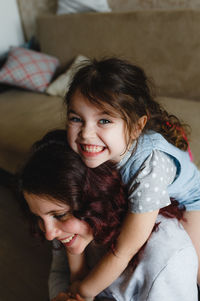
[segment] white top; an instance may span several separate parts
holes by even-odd
[[[98,296],[108,296],[119,301],[180,301],[198,301],[197,288],[197,275],[198,263],[197,256],[191,241],[186,232],[176,219],[168,219],[158,215],[157,222],[161,221],[158,231],[152,234],[144,250],[143,256],[133,273],[132,267],[128,266],[127,268],[116,281]],[[53,250],[53,256],[51,269],[49,279],[49,287],[50,299],[56,296],[59,292],[67,290],[69,275],[69,271],[67,263],[67,258],[65,252],[65,248],[57,251]],[[96,264],[98,259],[100,259],[105,248],[101,248],[91,243],[87,248],[86,256],[88,263],[91,268]]]

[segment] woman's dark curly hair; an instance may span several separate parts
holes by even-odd
[[[21,196],[23,210],[30,219],[33,231],[42,234],[38,226],[36,217],[30,211],[24,197],[24,192],[48,197],[53,201],[59,201],[65,203],[70,206],[72,214],[76,217],[87,222],[91,227],[93,231],[94,239],[97,243],[112,245],[119,233],[119,228],[127,210],[127,197],[125,187],[122,185],[120,176],[112,163],[108,162],[94,169],[90,169],[83,163],[78,155],[69,148],[66,137],[66,131],[62,130],[57,130],[47,134],[39,141],[33,145],[29,158],[19,173],[19,189]]]
[[[168,113],[155,99],[153,95],[153,85],[147,77],[143,70],[139,67],[132,64],[127,61],[113,57],[100,60],[94,59],[90,61],[86,61],[82,66],[80,66],[72,81],[68,93],[66,94],[65,103],[70,110],[71,101],[75,93],[78,91],[93,104],[107,112],[108,114],[120,116],[126,123],[129,134],[131,133],[140,117],[146,115],[148,119],[143,131],[153,130],[163,135],[170,143],[183,150],[187,150],[188,146],[187,136],[189,135],[189,127],[186,125],[181,123],[177,117]]]
[[[70,206],[72,214],[79,219],[86,221],[92,228],[95,242],[115,250],[115,244],[120,231],[121,226],[128,209],[128,200],[127,191],[125,187],[122,183],[121,178],[113,163],[107,162],[93,169],[88,168],[81,160],[79,156],[68,147],[65,130],[56,130],[46,134],[43,138],[35,143],[32,147],[29,157],[24,165],[18,173],[18,183],[21,207],[31,226],[32,233],[44,237],[44,233],[39,228],[37,217],[32,214],[24,197],[24,192],[47,197],[53,202],[62,202]],[[166,216],[164,217],[181,219],[183,215],[176,203],[172,202],[172,205],[160,210],[160,214]],[[145,244],[132,261],[133,269],[137,264],[145,247]],[[155,231],[158,227],[157,223],[152,231]]]

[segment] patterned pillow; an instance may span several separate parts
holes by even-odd
[[[53,76],[56,70],[59,65],[59,62],[57,58],[41,53],[31,50],[19,47],[14,47],[9,52],[7,60],[3,66],[0,70],[0,83],[8,84],[11,85],[16,86],[30,90],[41,92],[45,91]]]

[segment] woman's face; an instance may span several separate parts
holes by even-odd
[[[68,205],[58,201],[52,198],[48,198],[47,196],[40,196],[24,192],[24,196],[28,204],[31,211],[38,219],[38,223],[40,228],[44,233],[47,240],[51,240],[56,239],[60,241],[71,254],[81,254],[87,246],[93,239],[92,229],[86,222],[78,219],[73,216],[70,212],[70,208]]]

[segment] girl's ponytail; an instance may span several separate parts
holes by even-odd
[[[163,109],[161,105],[153,100],[151,100],[151,104],[148,108],[149,111],[148,116],[148,120],[147,124],[145,128],[151,130],[158,132],[163,135],[166,140],[174,145],[180,149],[186,151],[187,149],[190,153],[188,138],[190,135],[190,130],[189,126],[183,123],[179,120],[179,118],[174,115],[170,114],[164,109]],[[151,109],[152,107],[152,102],[153,104],[153,109]]]

